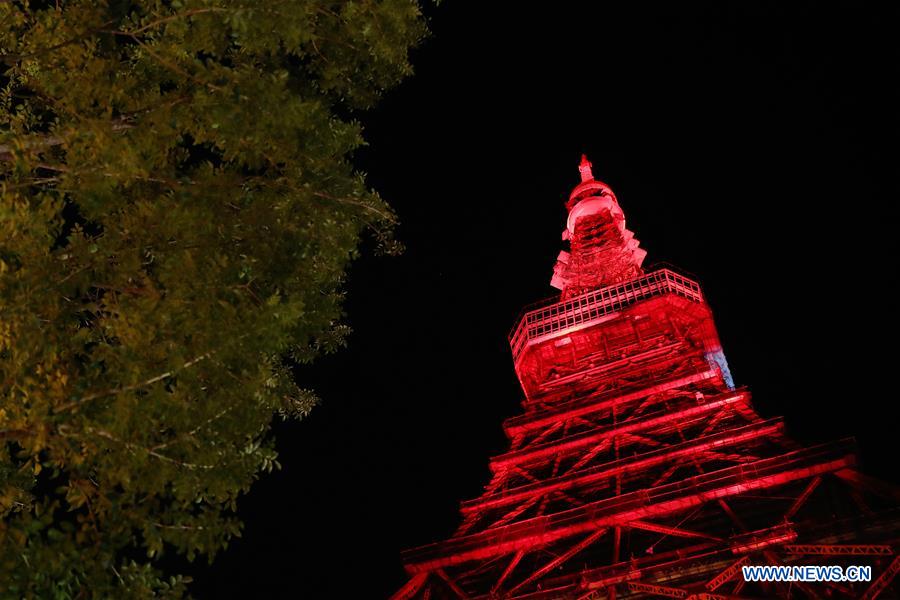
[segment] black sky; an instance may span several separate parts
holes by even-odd
[[[537,3],[452,0],[428,10],[434,35],[415,54],[416,75],[386,97],[379,109],[362,116],[370,146],[356,155],[357,164],[400,215],[405,254],[398,258],[366,257],[357,262],[348,281],[347,315],[354,332],[348,349],[303,373],[303,384],[316,388],[325,402],[305,421],[276,426],[282,471],[262,479],[239,506],[246,532],[212,565],[193,568],[199,598],[386,598],[403,580],[399,550],[446,537],[458,522],[458,501],[478,495],[487,478],[487,458],[506,448],[500,421],[518,412],[519,393],[505,337],[522,305],[552,294],[548,283],[565,219],[563,200],[578,181],[577,162],[583,151],[592,159],[595,175],[611,185],[648,256],[647,264],[665,260],[700,279],[715,316],[736,383],[750,386],[756,407],[765,416],[785,415],[789,433],[806,443],[854,434],[860,445],[864,471],[900,482],[897,446],[897,209],[898,14],[889,4],[776,2],[766,3]]]

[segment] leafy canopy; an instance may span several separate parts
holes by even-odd
[[[284,360],[306,361],[339,345],[346,328],[341,323],[342,278],[365,230],[372,231],[389,252],[394,214],[353,169],[347,156],[364,142],[353,112],[372,106],[382,92],[410,73],[408,51],[426,32],[415,0],[106,0],[0,3],[0,195],[0,597],[181,597],[187,579],[164,576],[154,563],[164,550],[212,558],[241,528],[234,516],[236,498],[262,473],[278,465],[268,429],[274,414],[302,417],[313,407],[315,396],[295,385]]]

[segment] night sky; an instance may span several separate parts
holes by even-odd
[[[361,115],[369,145],[354,158],[370,182],[399,212],[405,254],[396,258],[365,255],[348,277],[347,320],[354,330],[347,349],[299,373],[302,385],[315,388],[324,401],[306,421],[275,426],[283,470],[262,478],[239,506],[246,530],[212,565],[191,567],[198,598],[385,598],[404,582],[399,550],[447,537],[458,523],[458,502],[478,495],[488,476],[488,457],[507,448],[500,422],[518,413],[520,397],[505,336],[523,305],[553,294],[549,281],[565,219],[564,199],[579,180],[577,166],[582,151],[593,161],[595,176],[611,185],[648,257],[645,266],[665,261],[698,278],[711,305],[735,381],[748,386],[763,417],[785,415],[789,435],[808,443],[852,435],[858,439],[864,472],[900,482],[897,464],[897,283],[898,121],[898,15],[887,2],[865,8],[859,3],[668,3],[662,8],[642,3],[567,3],[481,2],[450,0],[428,9],[433,35],[414,55],[416,74],[387,96],[377,110]]]

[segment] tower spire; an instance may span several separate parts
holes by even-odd
[[[584,182],[593,180],[592,168],[592,164],[587,158],[586,154],[582,154],[581,161],[579,165],[579,171],[581,175],[581,181]]]
[[[562,238],[570,242],[570,251],[560,251],[551,281],[551,285],[562,291],[564,299],[575,296],[596,288],[632,279],[642,274],[641,265],[646,254],[631,231],[626,229],[625,216],[611,188],[603,182],[594,178],[591,163],[583,153],[579,167],[581,181],[572,191],[566,204],[569,215]]]

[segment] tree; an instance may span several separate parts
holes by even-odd
[[[79,0],[37,3],[0,2],[0,52],[5,68],[0,96],[0,584],[2,597],[181,597],[187,579],[165,576],[155,562],[164,551],[212,558],[241,528],[234,515],[236,500],[261,473],[278,467],[269,429],[273,415],[302,418],[317,400],[293,382],[289,365],[338,348],[347,330],[341,323],[342,280],[366,230],[374,233],[382,250],[394,251],[392,211],[353,169],[348,156],[364,142],[354,115],[411,72],[407,53],[427,32],[415,0],[267,0]]]

